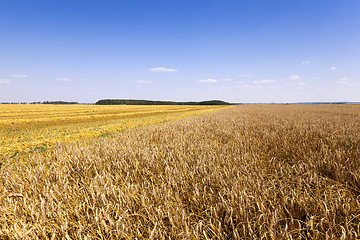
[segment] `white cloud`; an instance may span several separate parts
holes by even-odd
[[[9,84],[12,82],[8,79],[0,79],[0,84]]]
[[[67,82],[71,82],[72,80],[70,78],[66,78],[62,77],[63,78],[56,78],[56,80],[61,81]]]
[[[322,78],[318,77],[315,77],[314,80],[320,80]]]
[[[152,72],[177,72],[178,70],[171,68],[160,67],[156,67],[154,68],[150,68],[148,69]]]
[[[253,74],[239,74],[238,77],[241,78],[249,78],[253,77]]]
[[[331,67],[330,70],[334,71],[334,70],[338,69],[335,67]]]
[[[215,83],[219,82],[215,79],[209,78],[210,79],[200,80],[197,82],[201,83]]]
[[[288,77],[292,80],[299,80],[300,78],[300,76],[298,75],[292,75]]]
[[[12,78],[15,78],[22,79],[30,77],[26,74],[9,74],[8,76]]]
[[[274,83],[277,81],[270,79],[261,79],[263,80],[255,81],[253,82],[257,84],[263,84]]]
[[[308,61],[302,61],[301,63],[305,65],[306,64],[310,64],[312,62]]]
[[[225,78],[221,79],[221,81],[232,81],[232,79],[230,78]]]
[[[346,77],[344,77],[340,79],[341,80],[337,82],[340,84],[347,84],[348,82],[348,78]]]
[[[137,80],[136,82],[140,84],[151,84],[152,82],[151,81],[141,80]]]

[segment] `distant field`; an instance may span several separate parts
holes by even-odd
[[[360,239],[360,105],[337,106],[279,105],[243,105],[156,125],[148,125],[93,140],[58,144],[44,153],[35,151],[26,155],[18,155],[0,166],[0,239],[319,239]],[[213,111],[213,108],[188,108],[182,112],[177,108],[163,109],[168,119],[185,114]],[[72,109],[74,117],[97,108],[83,106],[83,110]],[[65,123],[68,110],[65,106],[62,113]],[[102,111],[114,112],[113,108],[98,108]],[[56,108],[54,115],[59,117],[60,110]],[[20,120],[13,125],[24,126]],[[148,116],[145,108],[142,117]],[[37,119],[33,111],[31,119]],[[170,109],[178,113],[169,113]],[[90,119],[91,113],[85,115]]]
[[[9,156],[28,151],[45,149],[59,142],[67,142],[104,136],[136,126],[154,124],[184,117],[219,110],[225,106],[105,106],[83,105],[0,105],[0,157]]]

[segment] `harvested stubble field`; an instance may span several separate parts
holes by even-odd
[[[97,141],[59,144],[45,154],[30,153],[27,157],[19,156],[1,166],[0,184],[0,236],[5,239],[157,239],[359,239],[360,229],[360,106],[342,106],[258,105],[248,106],[244,105],[158,125],[131,129]]]

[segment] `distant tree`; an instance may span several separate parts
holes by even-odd
[[[58,101],[45,101],[41,104],[47,104],[62,105],[66,105],[64,104],[69,105],[73,105],[78,104],[78,102],[74,102]]]
[[[102,99],[104,100],[100,100],[95,103],[97,105],[230,105],[232,104],[219,100],[214,100],[198,102],[183,102],[165,101],[161,101],[141,100],[121,99]]]

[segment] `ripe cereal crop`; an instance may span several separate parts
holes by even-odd
[[[45,150],[59,142],[69,142],[86,139],[91,139],[104,136],[136,126],[160,123],[197,114],[214,111],[225,106],[116,106],[73,105],[0,105],[0,158],[11,156],[21,153],[37,150]]]
[[[0,237],[4,239],[359,239],[360,232],[360,105],[241,105],[214,112],[174,120],[161,124],[140,126],[100,138],[71,142],[58,142],[45,152],[35,151],[13,157],[0,166]]]

